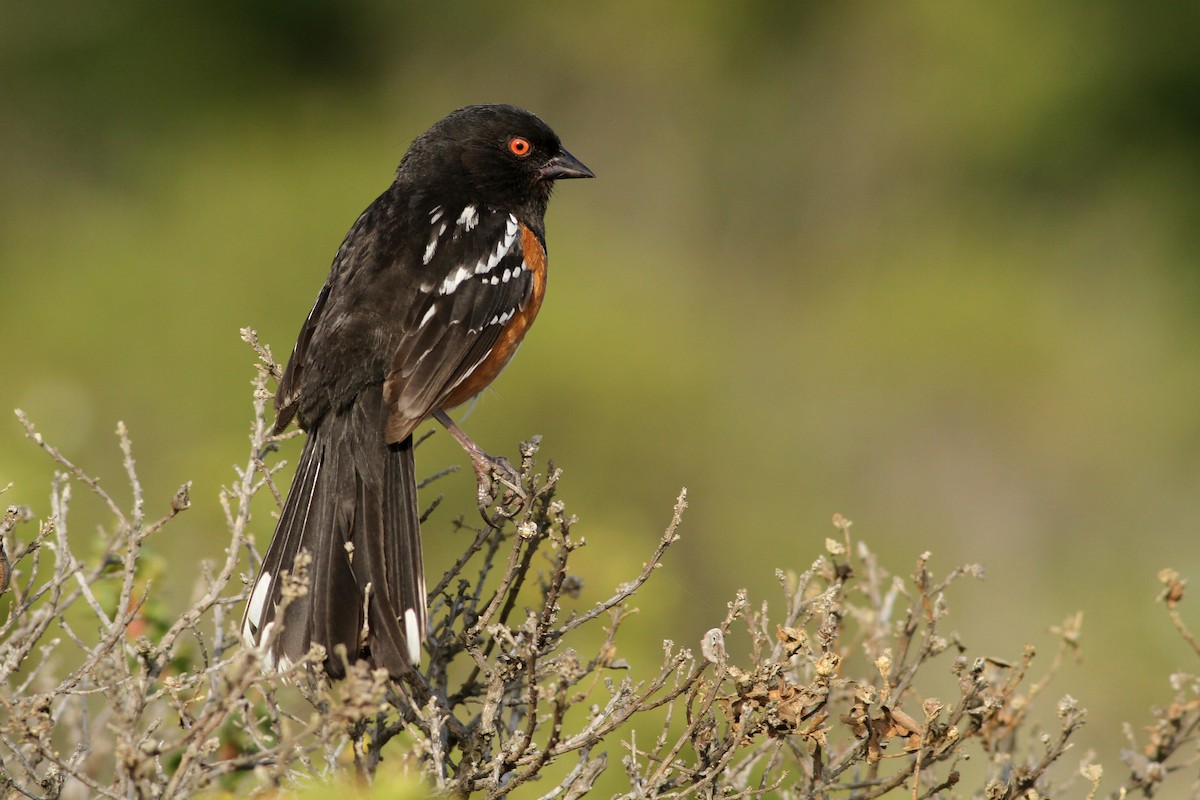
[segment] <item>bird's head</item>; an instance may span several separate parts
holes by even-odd
[[[566,150],[553,130],[534,114],[514,105],[470,105],[450,113],[414,141],[399,168],[398,181],[411,181],[413,186],[426,186],[445,197],[485,203],[494,207],[512,211],[528,210],[539,216],[544,213],[554,182],[561,179],[594,177],[593,172]]]

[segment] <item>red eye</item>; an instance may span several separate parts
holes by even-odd
[[[509,140],[508,145],[510,152],[519,157],[525,157],[531,152],[532,148],[531,144],[527,139],[520,137],[515,137]]]

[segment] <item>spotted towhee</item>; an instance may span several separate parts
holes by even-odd
[[[331,272],[303,326],[275,398],[277,433],[295,417],[308,436],[295,477],[250,596],[243,623],[243,637],[252,647],[271,642],[264,656],[268,665],[283,666],[304,656],[315,643],[327,648],[326,670],[335,677],[344,672],[340,647],[349,661],[364,659],[398,677],[418,661],[427,625],[413,450],[413,430],[430,416],[446,424],[467,449],[483,482],[495,463],[450,422],[444,411],[469,399],[489,385],[511,359],[538,312],[546,287],[545,211],[556,179],[594,177],[591,171],[562,147],[558,136],[534,114],[508,105],[475,105],[454,111],[415,140],[400,163],[394,183],[356,220],[334,258]],[[311,556],[308,591],[279,613],[283,580],[302,550]]]

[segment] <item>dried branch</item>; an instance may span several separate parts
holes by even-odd
[[[1081,616],[1053,628],[1061,644],[1044,670],[1029,648],[1012,661],[975,653],[955,634],[943,634],[956,582],[983,574],[976,564],[935,574],[932,555],[923,553],[907,580],[891,574],[840,515],[823,552],[801,573],[777,570],[778,593],[753,601],[741,591],[699,643],[699,656],[666,640],[658,664],[620,650],[622,624],[678,539],[688,495],[681,490],[664,532],[635,577],[577,611],[565,611],[584,591],[573,569],[587,549],[558,493],[562,474],[551,465],[537,471],[538,438],[521,444],[522,497],[503,493],[479,529],[451,521],[465,535],[462,553],[431,591],[428,664],[399,683],[361,663],[347,664],[347,679],[331,684],[320,671],[325,655],[319,647],[281,674],[265,671],[255,652],[241,649],[238,627],[247,581],[259,558],[251,533],[251,507],[260,492],[278,507],[276,441],[268,421],[269,381],[282,374],[269,349],[247,328],[242,336],[258,356],[248,450],[230,486],[219,491],[229,536],[222,559],[201,566],[192,601],[178,613],[162,610],[144,553],[190,504],[190,483],[171,496],[166,515],[150,519],[128,429],[119,423],[116,437],[130,500],[122,504],[94,477],[49,445],[20,411],[25,432],[57,465],[48,512],[40,522],[29,508],[10,504],[0,520],[0,743],[0,787],[13,798],[187,798],[221,784],[229,793],[283,792],[348,773],[367,786],[392,769],[423,782],[428,792],[455,796],[580,798],[608,775],[628,785],[606,788],[621,798],[878,798],[1097,796],[1103,771],[1088,759],[1074,776],[1060,767],[1086,716],[1068,695],[1058,701],[1051,730],[1040,731],[1037,712],[1061,665],[1079,649]],[[1195,768],[1200,727],[1200,678],[1175,675],[1176,701],[1158,712],[1144,744],[1130,734],[1129,774],[1117,792],[1155,794],[1179,771]],[[90,559],[77,556],[71,513],[78,485],[98,497],[106,519]],[[1164,570],[1162,597],[1171,623],[1196,654],[1200,648],[1180,612],[1186,581]],[[282,592],[285,604],[307,592],[307,563],[300,557]],[[937,698],[926,688],[948,674],[957,681],[957,697]],[[611,747],[623,748],[619,771],[607,772]],[[421,484],[453,473],[450,466]]]

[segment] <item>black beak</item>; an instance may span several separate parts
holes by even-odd
[[[553,180],[573,178],[591,178],[595,177],[593,172],[565,149],[560,148],[559,153],[555,156],[541,169],[539,174],[543,180]]]

